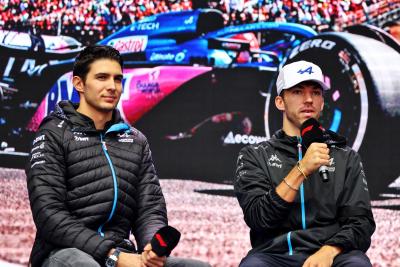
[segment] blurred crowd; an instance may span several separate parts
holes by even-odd
[[[262,21],[271,21],[294,22],[310,25],[320,31],[327,29],[336,30],[348,25],[365,22],[370,18],[400,7],[400,0],[128,0],[124,1],[114,0],[48,0],[44,1],[28,0],[1,0],[0,5],[0,28],[8,30],[31,31],[35,34],[43,33],[53,35],[62,34],[72,36],[86,43],[95,42],[101,39],[124,26],[151,15],[164,12],[189,10],[199,8],[213,8],[221,10],[224,15],[226,24],[232,25]]]
[[[223,11],[227,24],[239,24],[252,22],[265,21],[294,22],[313,26],[316,30],[321,31],[326,29],[339,30],[345,26],[357,23],[369,22],[367,20],[387,12],[396,8],[400,8],[400,0],[208,0],[208,6],[219,9]]]
[[[2,0],[0,3],[0,28],[8,30],[15,30],[27,32],[31,31],[35,34],[41,34],[58,35],[60,34],[72,36],[86,44],[95,42],[123,27],[148,16],[159,13],[174,11],[191,10],[192,6],[191,0],[128,0],[124,1],[114,0],[48,0],[44,1],[28,0]]]

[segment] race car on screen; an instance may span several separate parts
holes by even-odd
[[[272,104],[275,94],[274,86],[278,69],[284,62],[302,59],[318,63],[326,71],[326,78],[332,89],[328,92],[323,120],[324,127],[338,132],[348,137],[349,145],[365,154],[364,161],[369,175],[374,177],[378,174],[367,166],[378,166],[369,162],[383,162],[377,156],[368,153],[382,121],[397,122],[399,113],[398,102],[392,100],[399,94],[394,90],[400,81],[398,72],[399,52],[383,42],[357,34],[343,33],[330,33],[318,34],[310,28],[298,24],[266,22],[224,27],[222,14],[215,10],[196,10],[184,12],[159,14],[129,25],[98,43],[113,46],[121,51],[125,60],[123,92],[119,107],[125,120],[143,131],[149,137],[159,174],[163,177],[196,178],[221,182],[230,181],[233,174],[237,153],[243,145],[263,141],[280,127],[281,117]],[[2,76],[2,82],[15,91],[4,100],[12,109],[2,108],[3,127],[8,133],[4,141],[3,155],[27,155],[29,135],[36,129],[42,118],[54,109],[55,103],[63,99],[78,100],[78,96],[70,81],[73,61],[79,49],[61,57],[50,51],[43,53],[23,53],[14,49],[14,61],[9,57],[3,62],[9,62],[1,70],[9,69],[8,76]],[[386,185],[399,175],[391,168],[377,183]],[[399,158],[394,149],[389,149],[389,159]],[[9,109],[15,114],[7,113]]]
[[[301,25],[289,24],[263,23],[258,25],[230,27],[224,28],[222,14],[215,10],[195,10],[197,11],[167,13],[150,17],[129,26],[101,41],[100,43],[114,46],[123,54],[125,62],[124,94],[121,103],[134,103],[125,113],[127,121],[134,123],[140,118],[183,84],[216,68],[236,68],[240,66],[254,68],[258,73],[260,69],[275,72],[280,60],[284,57],[285,49],[304,39],[315,35],[314,31]],[[12,37],[0,47],[5,53],[1,53],[2,85],[7,95],[4,99],[3,110],[13,110],[13,115],[21,119],[17,121],[4,117],[4,127],[8,127],[9,136],[5,139],[19,139],[27,126],[29,130],[34,130],[43,117],[54,109],[55,103],[62,99],[77,100],[77,95],[70,82],[70,72],[75,57],[81,48],[66,50],[61,54],[55,49],[33,49],[34,43],[27,40],[18,46],[10,45]],[[22,144],[11,140],[4,146],[9,154],[27,149]],[[262,50],[258,41],[251,29],[262,34],[264,47],[269,45],[269,50]],[[31,35],[25,34],[26,39],[36,39]],[[267,34],[272,41],[266,42]],[[34,111],[36,115],[31,120]]]

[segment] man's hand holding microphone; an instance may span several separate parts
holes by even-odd
[[[300,130],[301,138],[301,150],[304,157],[298,161],[296,165],[283,180],[276,189],[277,194],[279,195],[288,202],[293,202],[303,181],[316,171],[319,170],[323,182],[327,182],[329,180],[327,168],[330,164],[329,148],[324,139],[324,130],[320,125],[318,121],[313,118],[310,118],[303,123]]]
[[[327,144],[323,143],[318,143],[314,142],[309,146],[306,153],[305,154],[303,159],[299,161],[301,167],[306,177],[309,177],[311,174],[320,169],[321,166],[325,166],[329,165],[330,156],[329,155],[329,151],[330,151]]]
[[[110,267],[161,267],[165,265],[168,256],[178,243],[181,235],[179,231],[174,228],[170,226],[165,226],[157,231],[153,237],[150,243],[145,246],[143,252],[140,254],[129,253],[122,250],[118,252],[116,258],[113,263],[110,264]],[[118,248],[116,249],[112,249],[109,254],[113,255]],[[106,266],[109,267],[108,266],[106,262]]]

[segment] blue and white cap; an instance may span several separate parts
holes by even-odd
[[[277,93],[279,96],[282,90],[288,89],[302,82],[307,81],[312,81],[317,83],[321,86],[323,90],[329,90],[329,86],[324,82],[324,78],[320,67],[310,62],[304,61],[298,61],[285,65],[280,71],[277,80],[276,84],[277,88]]]

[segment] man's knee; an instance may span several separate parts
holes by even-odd
[[[68,248],[64,249],[57,250],[52,252],[46,261],[44,262],[43,267],[64,267],[75,266],[96,267],[100,267],[100,264],[90,255],[78,249],[74,248]]]
[[[372,267],[372,265],[368,257],[362,251],[356,250],[354,250],[349,252],[338,255],[335,259],[333,265],[335,267]]]
[[[242,267],[266,267],[287,266],[301,266],[307,257],[303,254],[298,254],[292,255],[282,254],[262,253],[258,252],[258,253],[249,254],[243,259],[239,266]]]
[[[240,267],[265,267],[269,266],[263,259],[262,255],[260,254],[250,254],[252,255],[248,255],[244,258],[242,260],[239,266]]]
[[[211,265],[205,262],[198,260],[191,259],[185,258],[172,257],[168,257],[166,262],[165,267],[211,267]]]

